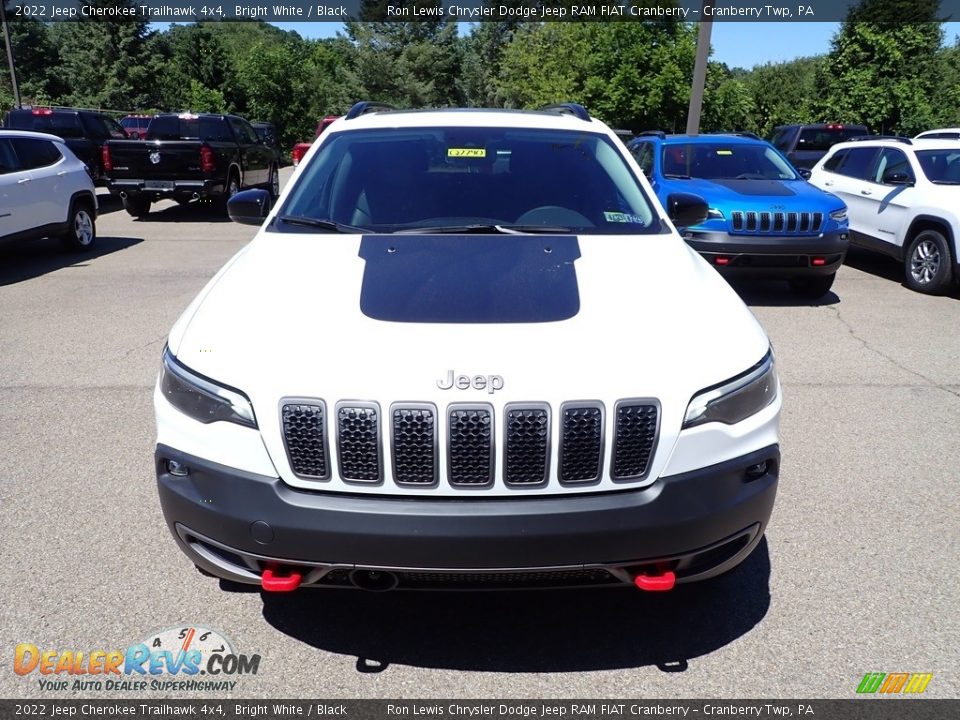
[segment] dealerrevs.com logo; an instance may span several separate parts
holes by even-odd
[[[20,643],[15,647],[13,669],[18,676],[36,678],[40,690],[56,692],[86,691],[139,692],[148,690],[167,691],[234,691],[239,684],[241,676],[257,675],[262,656],[237,653],[228,639],[217,631],[193,625],[183,625],[150,633],[143,641],[132,644],[124,650],[82,649],[43,649],[32,643]]]
[[[866,673],[855,691],[859,694],[873,694],[878,693],[882,695],[903,694],[922,694],[933,677],[933,673]]]

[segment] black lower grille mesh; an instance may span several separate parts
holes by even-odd
[[[655,444],[658,426],[658,407],[654,404],[640,403],[634,404],[629,401],[618,403],[616,411],[612,475],[613,479],[629,479],[642,477],[646,474]]]
[[[468,486],[483,485],[493,481],[493,422],[492,409],[485,407],[460,408],[452,407],[448,412],[449,452],[449,480],[451,484]]]
[[[531,485],[546,482],[548,475],[549,443],[550,432],[549,413],[545,407],[520,408],[508,406],[505,413],[505,436],[504,481],[510,485]]]
[[[590,482],[600,478],[603,452],[603,414],[600,406],[565,406],[562,411],[562,417],[559,477],[562,483]]]
[[[395,407],[392,411],[392,443],[394,478],[398,484],[424,485],[436,483],[436,415],[432,407]]]
[[[339,405],[337,409],[338,430],[337,434],[338,450],[341,477],[346,481],[375,482],[381,480],[381,466],[379,432],[379,410],[374,406],[361,406]]]
[[[281,414],[283,435],[286,448],[293,472],[298,476],[314,479],[327,479],[329,475],[325,436],[325,419],[324,406],[319,404],[306,404],[291,403],[282,405]]]

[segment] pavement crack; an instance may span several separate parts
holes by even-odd
[[[832,312],[836,318],[854,340],[860,343],[865,349],[890,363],[895,367],[922,380],[933,388],[941,390],[960,399],[960,392],[948,385],[936,381],[915,370],[907,367],[902,363],[873,345],[867,340],[859,335],[851,324],[846,321],[837,305],[824,306],[827,311]]]
[[[140,346],[136,346],[126,351],[121,358],[121,360],[126,360],[133,353],[145,349],[149,347],[165,340],[166,338],[166,334],[156,339],[150,341],[145,344]]]

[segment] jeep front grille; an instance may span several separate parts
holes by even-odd
[[[784,234],[811,234],[819,232],[823,223],[824,215],[820,212],[799,212],[733,211],[731,215],[732,230],[737,233],[756,233],[765,234],[769,233]]]
[[[448,458],[450,483],[455,486],[468,486],[487,485],[493,483],[494,467],[494,443],[493,410],[491,406],[483,405],[450,405],[448,412]]]
[[[343,401],[336,403],[332,421],[327,421],[326,402],[316,399],[286,398],[281,403],[281,430],[290,467],[296,477],[308,480],[330,480],[332,466],[338,470],[340,479],[349,484],[381,484],[387,474],[397,486],[427,490],[441,485],[478,490],[495,486],[529,489],[597,484],[606,477],[615,482],[642,481],[648,477],[659,440],[660,405],[655,399],[628,399],[616,401],[609,427],[605,406],[599,401],[563,402],[556,420],[549,404],[540,402],[508,403],[498,412],[488,403],[452,403],[441,413],[432,403],[393,403],[383,421],[379,404],[373,402]],[[496,470],[498,439],[502,446],[502,468]],[[556,446],[556,471],[552,467],[554,442]],[[445,479],[441,480],[441,461],[445,467]],[[337,450],[334,456],[329,453],[330,444]]]
[[[532,485],[545,483],[548,479],[550,442],[550,422],[549,407],[543,404],[533,405],[516,404],[505,407],[505,417],[504,480],[507,485]]]
[[[340,475],[344,481],[371,483],[379,482],[382,478],[381,444],[380,439],[379,405],[373,403],[357,403],[345,401],[337,404],[337,441]]]
[[[642,479],[646,475],[657,438],[659,414],[657,405],[648,400],[622,400],[617,403],[615,413],[615,437],[611,475],[614,480]]]

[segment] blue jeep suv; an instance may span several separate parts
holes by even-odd
[[[707,219],[699,225],[679,229],[686,241],[725,276],[753,276],[787,280],[796,294],[817,299],[828,292],[849,246],[846,206],[840,199],[809,184],[774,146],[750,134],[667,135],[661,132],[647,132],[630,141],[628,147],[663,204],[671,193],[684,192],[702,196],[710,206]]]

